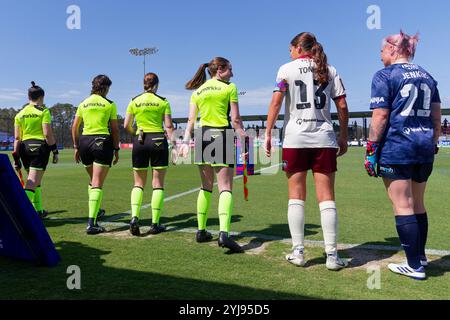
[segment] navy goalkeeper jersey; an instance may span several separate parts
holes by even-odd
[[[434,147],[433,136],[434,132],[431,114],[431,104],[441,102],[436,82],[429,73],[418,65],[407,63],[400,63],[391,65],[379,71],[374,75],[372,83],[370,109],[384,108],[389,109],[390,113],[386,129],[381,143],[380,164],[407,164],[430,163],[434,161]]]

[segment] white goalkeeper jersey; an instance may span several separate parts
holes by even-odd
[[[334,67],[330,65],[328,66],[329,74],[329,81],[320,85],[314,78],[314,72],[315,64],[313,60],[309,58],[300,58],[281,66],[278,72],[276,84],[274,91],[284,92],[286,98],[284,128],[283,133],[283,148],[338,148],[338,146],[333,128],[331,117],[331,99],[336,99],[345,96],[345,90],[342,81]]]

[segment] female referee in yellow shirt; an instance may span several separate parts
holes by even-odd
[[[36,211],[41,218],[45,217],[47,213],[42,207],[42,203],[41,182],[49,160],[50,151],[53,152],[53,163],[58,163],[58,152],[53,132],[51,126],[51,117],[50,112],[44,104],[44,98],[45,94],[44,90],[31,81],[32,86],[28,91],[29,103],[15,116],[15,138],[13,156],[16,170],[20,170],[23,164],[28,173],[27,181],[25,187],[25,191]]]
[[[197,242],[204,242],[212,240],[212,236],[206,229],[208,213],[214,181],[214,172],[217,177],[220,195],[218,212],[220,224],[220,232],[218,242],[219,246],[228,248],[232,252],[242,252],[241,246],[231,239],[229,235],[233,204],[232,186],[234,169],[234,129],[240,138],[245,138],[245,133],[239,112],[237,87],[229,81],[233,75],[231,63],[227,59],[220,57],[216,57],[209,62],[202,64],[193,78],[186,84],[186,88],[194,91],[191,97],[189,118],[180,152],[181,156],[186,157],[189,151],[190,135],[199,111],[201,129],[195,137],[195,163],[199,165],[199,170],[202,182],[202,187],[198,196],[197,206],[198,230],[196,237]],[[206,71],[207,69],[211,79],[207,80]]]
[[[104,75],[99,75],[93,79],[91,95],[79,105],[77,111],[72,128],[72,135],[75,152],[74,158],[77,163],[82,162],[90,178],[89,197],[89,217],[87,229],[87,234],[91,235],[101,233],[106,230],[97,224],[97,217],[103,196],[103,185],[112,163],[116,164],[119,159],[119,131],[117,119],[117,108],[114,102],[106,98],[112,83],[110,79]],[[83,121],[84,126],[82,136],[79,135],[79,127]],[[110,134],[109,125],[111,129]]]
[[[164,180],[168,166],[169,160],[169,145],[164,132],[163,122],[165,125],[169,139],[172,137],[174,129],[171,117],[171,111],[169,102],[163,97],[156,94],[159,83],[159,79],[157,75],[153,73],[147,73],[144,78],[144,92],[136,97],[132,99],[127,109],[124,126],[132,135],[136,134],[133,142],[132,161],[134,173],[134,186],[132,190],[131,197],[132,219],[130,223],[130,231],[132,235],[139,236],[140,232],[139,225],[140,211],[143,198],[144,189],[146,185],[149,166],[152,168],[153,176],[152,184],[153,190],[151,203],[152,211],[152,222],[149,233],[156,234],[163,232],[167,228],[159,223],[164,200]],[[134,130],[133,125],[134,119],[138,130]],[[175,148],[176,153],[176,141],[172,143]]]

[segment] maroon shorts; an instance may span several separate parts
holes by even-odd
[[[283,170],[290,173],[303,172],[311,169],[314,172],[322,173],[326,174],[336,172],[337,170],[337,148],[283,148],[282,156],[283,164]]]

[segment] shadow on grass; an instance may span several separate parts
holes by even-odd
[[[274,299],[309,299],[313,297],[235,285],[167,275],[159,273],[138,271],[131,269],[118,269],[105,264],[104,256],[111,255],[112,251],[93,248],[77,242],[64,241],[55,244],[62,258],[62,262],[56,268],[38,268],[28,263],[0,257],[0,263],[2,271],[0,275],[0,299],[141,299],[183,299],[187,300],[202,299],[218,299],[222,300],[235,299],[259,299],[263,300]],[[71,265],[78,265],[81,270],[81,290],[68,290],[66,283],[71,274],[67,274],[67,268]]]
[[[182,229],[197,229],[197,215],[194,213],[183,213],[176,216],[170,217],[166,217],[162,216],[160,219],[160,223],[164,225],[173,229],[168,230],[167,232],[173,232]],[[127,225],[107,227],[108,231],[106,232],[111,233],[118,232],[127,230],[129,227],[129,220],[123,220],[123,218],[120,222],[116,221],[112,223],[122,223]],[[218,228],[219,224],[219,218],[209,218],[208,221],[208,227]],[[143,219],[138,222],[141,227],[149,227],[153,221],[151,219]],[[243,216],[239,215],[232,216],[231,223],[239,222]],[[149,235],[145,233],[141,236],[146,236]],[[102,224],[101,220],[99,224]]]
[[[68,211],[66,210],[60,210],[58,211],[49,211],[48,214],[51,215],[65,213]]]
[[[249,250],[253,250],[258,248],[262,246],[266,243],[272,241],[277,241],[281,238],[290,238],[289,228],[287,224],[273,224],[268,227],[264,229],[255,231],[245,231],[235,238],[240,239],[247,237],[251,237],[252,238],[249,243],[241,247],[244,251]],[[314,235],[319,232],[315,230],[320,228],[320,225],[310,224],[305,224],[305,236],[309,236]]]
[[[445,275],[445,274],[450,272],[450,255],[445,256],[438,258],[440,259],[434,260],[429,262],[429,266],[426,269],[426,273],[428,277],[440,277]]]
[[[46,228],[51,228],[58,227],[66,225],[83,225],[87,224],[88,218],[86,217],[82,217],[66,218],[62,219],[56,218],[56,219],[49,217],[47,217],[42,220]]]
[[[385,241],[376,241],[368,242],[364,243],[352,248],[341,250],[339,250],[339,255],[344,258],[351,258],[348,268],[354,268],[363,266],[372,262],[388,259],[396,254],[401,251],[402,251],[398,237],[391,237],[389,238],[385,238]]]

